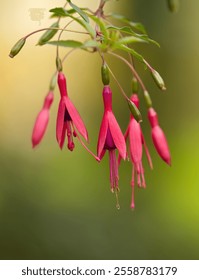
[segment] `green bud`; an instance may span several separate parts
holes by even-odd
[[[131,112],[133,116],[137,122],[142,122],[142,117],[140,112],[136,105],[129,99],[128,101],[128,105]]]
[[[12,48],[10,52],[9,56],[12,58],[18,54],[24,45],[26,41],[26,40],[27,39],[23,38],[19,40]]]
[[[101,68],[101,71],[102,81],[104,85],[109,85],[110,81],[109,72],[108,68],[106,64],[103,64]]]
[[[148,108],[151,108],[152,106],[152,101],[148,92],[148,91],[145,90],[144,93],[144,97]]]
[[[134,93],[138,93],[139,87],[137,79],[134,77],[133,76],[132,83],[132,92]]]
[[[179,4],[180,6],[179,0],[167,0],[168,4],[169,10],[174,13],[178,11],[179,9]]]
[[[53,91],[55,88],[57,80],[57,74],[53,75],[53,77],[51,79],[49,89],[51,91]]]
[[[61,72],[63,68],[62,66],[62,62],[60,58],[58,57],[56,57],[56,65],[58,72]]]
[[[38,45],[44,45],[46,43],[57,33],[58,29],[53,29],[51,30],[47,30],[40,38],[37,44]],[[59,28],[58,22],[56,22],[49,27],[51,28]]]
[[[155,70],[153,69],[151,72],[153,78],[158,87],[162,90],[166,90],[165,84],[162,78],[159,73]]]

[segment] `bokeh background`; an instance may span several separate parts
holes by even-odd
[[[160,42],[161,48],[151,45],[137,45],[136,48],[164,77],[167,87],[166,93],[160,92],[154,84],[148,72],[137,62],[137,68],[151,94],[155,107],[159,114],[160,123],[166,133],[172,154],[172,168],[165,165],[157,155],[152,144],[143,99],[141,98],[142,113],[144,118],[143,129],[153,160],[154,170],[150,171],[144,158],[147,186],[146,190],[136,189],[136,206],[134,212],[130,208],[131,187],[130,189],[131,167],[130,163],[122,164],[120,170],[120,210],[115,209],[115,198],[109,190],[109,173],[107,156],[99,165],[77,142],[73,154],[65,148],[61,153],[56,142],[55,135],[56,112],[59,96],[57,89],[51,114],[51,118],[47,133],[40,146],[32,151],[30,138],[35,117],[41,107],[48,88],[49,80],[55,68],[54,62],[55,48],[51,46],[35,47],[39,34],[31,37],[21,53],[13,59],[8,58],[9,50],[20,37],[36,29],[51,25],[48,10],[53,7],[62,5],[64,1],[37,0],[1,1],[1,26],[0,79],[1,83],[0,122],[0,259],[199,259],[199,109],[199,78],[199,2],[195,0],[189,1],[181,0],[180,11],[175,15],[170,13],[167,8],[166,0],[121,0],[107,4],[107,10],[123,13],[134,21],[143,22],[151,38]],[[95,152],[98,132],[103,111],[101,94],[102,86],[100,79],[100,60],[97,56],[78,51],[64,63],[70,95],[82,115],[90,134],[90,148]],[[129,114],[117,86],[112,81],[112,88],[114,92],[114,111],[123,131],[127,126]],[[131,95],[130,72],[124,65],[115,59],[107,59],[128,95]],[[84,6],[89,5],[93,10],[99,1],[78,1],[73,1]],[[43,9],[43,18],[31,13],[34,9]]]

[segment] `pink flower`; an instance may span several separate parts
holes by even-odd
[[[169,165],[171,165],[171,158],[169,149],[166,138],[163,131],[160,127],[158,122],[158,118],[157,114],[153,108],[150,108],[148,111],[148,119],[149,119],[152,130],[152,137],[154,145],[160,157]]]
[[[54,95],[53,97],[53,92],[49,92],[46,97],[44,101],[43,107],[42,109],[37,116],[34,126],[32,134],[32,144],[33,148],[40,143],[45,133],[49,120],[49,112],[51,105],[53,101]]]
[[[146,187],[145,179],[144,175],[144,171],[142,163],[142,159],[143,145],[144,145],[145,150],[150,167],[152,168],[152,163],[151,158],[142,133],[140,124],[135,120],[132,114],[130,116],[130,122],[124,135],[126,142],[129,137],[130,153],[130,157],[132,164],[132,181],[131,179],[132,195],[131,208],[135,207],[134,199],[134,195],[135,177],[136,175],[137,181],[137,185],[140,187]],[[139,109],[139,100],[137,95],[133,94],[130,99]],[[121,159],[119,156],[119,163]]]
[[[120,128],[114,115],[112,109],[112,93],[110,87],[106,85],[103,90],[104,112],[99,134],[97,149],[97,154],[100,159],[102,159],[107,149],[109,152],[110,180],[111,188],[112,193],[113,192],[118,190],[118,183],[119,179],[118,170],[118,163],[116,157],[116,150],[117,148],[122,159],[126,159],[126,147],[124,138]]]
[[[64,144],[66,134],[67,135],[68,141],[68,149],[73,152],[74,147],[73,136],[76,137],[77,135],[75,129],[76,128],[79,133],[84,137],[87,142],[88,140],[88,134],[85,126],[78,112],[68,96],[66,84],[66,80],[65,75],[61,72],[59,72],[58,77],[58,84],[60,92],[61,98],[58,109],[57,119],[56,132],[56,137],[61,150]]]

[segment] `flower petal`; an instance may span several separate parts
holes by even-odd
[[[125,132],[124,137],[125,141],[127,141],[127,137],[129,136],[129,126],[128,126]],[[120,154],[119,153],[118,160],[118,165],[120,165],[121,159],[122,159]],[[128,151],[126,154],[126,158],[128,159]]]
[[[171,158],[169,149],[165,135],[162,129],[157,125],[158,126],[153,127],[152,130],[152,137],[154,145],[156,149],[156,150],[161,158],[169,165],[171,165]]]
[[[79,132],[85,139],[87,142],[88,140],[88,133],[83,121],[80,116],[77,110],[71,101],[67,96],[66,98],[64,98],[65,105],[68,112],[75,126]]]
[[[153,169],[153,165],[151,157],[147,146],[143,135],[142,133],[142,143],[143,143],[147,158],[150,168]]]
[[[44,109],[40,111],[36,119],[33,130],[32,135],[32,144],[33,148],[37,145],[39,144],[42,139],[44,135],[48,124],[49,118],[49,110],[45,109]]]
[[[98,139],[97,150],[97,154],[100,159],[103,157],[104,153],[104,151],[103,153],[106,138],[108,127],[108,120],[106,112],[103,116],[102,122],[101,123],[99,135]]]
[[[119,152],[119,153],[124,160],[126,157],[126,146],[124,137],[120,128],[114,115],[112,111],[108,111],[107,114],[108,118],[108,122],[111,133],[112,136],[114,141],[115,145],[117,148]]]
[[[140,125],[136,120],[132,118],[130,122],[129,129],[129,134],[130,148],[130,152],[131,158],[133,162],[133,163],[137,164],[141,162],[142,160],[142,138]]]
[[[67,123],[65,121],[64,123],[62,133],[62,134],[59,145],[60,147],[60,149],[62,149],[65,141],[67,127]]]
[[[57,117],[56,130],[56,137],[59,145],[60,145],[62,141],[62,137],[64,124],[65,106],[64,98],[61,98],[58,109]]]

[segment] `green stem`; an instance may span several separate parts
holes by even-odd
[[[48,30],[58,30],[70,32],[82,34],[84,34],[88,35],[89,33],[87,32],[72,30],[60,28],[41,28],[43,29],[39,29],[32,32],[21,38],[22,39],[26,39],[32,35],[37,33],[40,32]]]
[[[133,74],[135,76],[139,83],[143,91],[147,91],[147,90],[142,80],[137,72],[133,66],[133,65],[130,64],[128,60],[127,60],[121,56],[117,54],[112,52],[107,52],[110,54],[113,56],[114,56],[121,60],[129,67]]]

